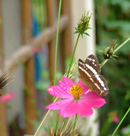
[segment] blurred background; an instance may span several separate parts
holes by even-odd
[[[46,91],[46,87],[53,84],[54,66],[55,45],[56,31],[58,8],[58,4],[59,0],[0,0],[0,66],[1,70],[0,75],[4,69],[10,74],[13,79],[13,81],[9,83],[3,93],[3,94],[7,99],[7,94],[9,95],[13,94],[11,99],[6,101],[0,100],[0,136],[22,136],[26,133],[30,134],[34,134],[34,131],[37,127],[45,113],[46,113],[45,106],[53,100]],[[90,23],[93,29],[89,30],[90,37],[85,36],[80,38],[75,57],[75,59],[80,58],[84,60],[89,54],[96,54],[100,63],[103,61],[103,57],[98,50],[103,50],[112,43],[113,40],[117,40],[117,46],[126,40],[130,35],[130,0],[84,0],[80,1],[76,0],[63,0],[62,3],[61,19],[59,40],[57,80],[65,73],[70,61],[70,59],[77,36],[73,34],[75,30],[74,29],[81,17],[83,12],[89,10],[92,15]],[[112,58],[103,68],[102,73],[109,82],[108,85],[110,91],[109,95],[105,97],[107,104],[98,110],[94,110],[94,115],[90,118],[85,119],[85,124],[83,128],[80,132],[82,136],[106,136],[110,136],[129,107],[130,99],[130,82],[129,84],[130,76],[130,47],[128,43],[117,52],[118,57],[115,62]],[[130,133],[130,124],[129,126],[130,113],[126,118],[117,132],[116,136],[128,136]],[[78,120],[81,124],[82,118]]]
[[[117,125],[118,120],[117,120],[112,123],[109,117],[110,117],[114,118],[118,117],[120,121],[121,119],[127,110],[128,110],[130,101],[130,81],[129,83],[130,76],[129,72],[130,68],[130,43],[128,43],[120,49],[117,53],[117,57],[116,61],[115,61],[111,59],[103,68],[102,72],[104,76],[108,79],[109,83],[109,87],[110,91],[109,96],[107,96],[107,103],[104,107],[100,109],[100,116],[101,122],[100,127],[100,131],[102,135],[106,135],[106,131],[111,134],[113,130]],[[120,1],[122,0],[95,0],[95,13],[96,21],[95,19],[96,29],[96,48],[99,49],[104,50],[107,46],[111,44],[113,39],[117,40],[117,46],[124,42],[126,39],[130,37],[130,13],[129,15],[130,9],[130,1],[128,0]],[[118,131],[117,136],[123,135],[128,136],[130,133],[130,123],[129,121],[130,115],[129,113],[126,119],[125,119],[120,128]],[[103,57],[97,52],[98,57],[100,61],[100,63],[103,59]]]

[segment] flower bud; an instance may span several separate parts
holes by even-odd
[[[87,14],[85,11],[82,15],[82,16],[78,24],[77,23],[78,26],[74,28],[76,29],[75,33],[78,33],[82,35],[83,37],[83,34],[90,35],[84,31],[86,31],[86,30],[90,29],[90,25],[89,22],[91,18],[91,16],[88,11]]]
[[[106,48],[104,52],[103,53],[103,57],[106,59],[108,59],[113,56],[114,49],[116,45],[116,40],[113,40],[110,46]]]

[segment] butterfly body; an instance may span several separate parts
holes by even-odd
[[[106,79],[102,76],[100,75],[101,71],[101,69],[97,59],[96,56],[92,55],[89,55],[85,61],[84,63],[80,58],[78,61],[78,67],[80,75],[80,78],[83,83],[87,85],[90,89],[90,90],[94,91],[99,94],[103,96],[107,94],[108,94],[108,90],[109,90],[106,85]]]

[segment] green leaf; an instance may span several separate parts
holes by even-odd
[[[78,33],[78,31],[76,31],[72,34],[74,34]]]
[[[83,38],[83,33],[81,33],[81,37]]]
[[[84,34],[88,36],[91,36],[89,34],[85,32]]]
[[[75,27],[73,28],[77,30],[77,28]]]

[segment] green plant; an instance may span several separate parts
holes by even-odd
[[[112,42],[112,39],[117,39],[117,45],[119,45],[125,39],[130,36],[130,24],[129,20],[130,16],[129,11],[130,13],[130,7],[129,0],[122,0],[124,1],[118,0],[95,0],[96,16],[96,23],[97,29],[96,27],[97,44],[97,48],[104,49]],[[130,46],[125,46],[118,52],[117,56],[118,55],[120,59],[118,61],[118,57],[116,63],[112,60],[106,65],[104,66],[103,71],[104,73],[107,77],[109,81],[110,87],[109,85],[110,93],[109,98],[107,98],[108,104],[102,108],[100,112],[101,122],[101,128],[104,123],[104,119],[106,118],[108,113],[114,110],[116,110],[118,113],[120,119],[125,113],[129,106],[130,100],[130,85],[129,81],[130,79],[130,75],[129,71],[130,67],[129,63],[130,61]],[[124,121],[119,130],[118,133],[121,134],[121,129],[129,124],[129,120],[124,120]],[[107,134],[112,132],[116,125],[113,122],[109,128]],[[100,60],[104,59],[99,56]],[[130,118],[129,114],[127,118]]]

